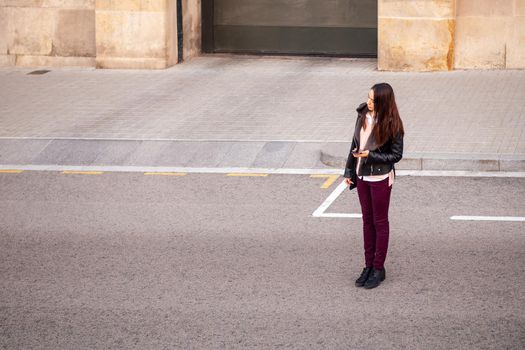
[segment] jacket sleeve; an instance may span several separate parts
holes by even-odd
[[[355,175],[355,158],[352,154],[352,150],[356,148],[357,146],[355,137],[354,137],[352,142],[347,160],[344,175],[345,178],[353,178]]]
[[[403,151],[403,135],[399,134],[392,139],[392,143],[391,147],[390,152],[386,153],[387,152],[374,151],[370,151],[368,155],[368,161],[375,163],[388,163],[393,164],[398,162],[402,159]]]
[[[354,133],[351,135],[354,135],[347,160],[345,168],[344,177],[353,179],[356,175],[356,171],[355,167],[356,159],[352,154],[352,150],[356,149],[358,147],[357,140],[355,136],[356,129],[359,122],[359,110],[360,110],[366,106],[366,103],[361,103],[357,109],[358,113],[355,123],[354,129]]]

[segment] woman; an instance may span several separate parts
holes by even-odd
[[[358,114],[350,153],[345,168],[345,180],[351,189],[357,187],[358,195],[362,212],[365,263],[365,267],[356,282],[356,286],[368,289],[377,287],[386,277],[384,265],[387,252],[389,237],[389,226],[388,213],[391,190],[395,175],[394,164],[402,159],[404,130],[403,124],[398,112],[392,87],[386,83],[380,83],[373,86],[369,92],[367,103],[362,103],[357,109]]]

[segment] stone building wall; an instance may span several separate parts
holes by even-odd
[[[496,69],[525,68],[525,0],[379,0],[378,66],[379,70],[408,71],[425,71],[463,69]]]
[[[143,68],[148,69],[165,68],[176,64],[178,57],[176,0],[0,0],[0,66],[86,66],[104,68]],[[525,68],[525,0],[378,0],[378,68],[382,70],[403,71],[434,71],[458,69],[486,69]],[[182,0],[183,10],[183,58],[187,59],[201,53],[201,0]]]
[[[455,67],[459,69],[490,69],[525,68],[525,0],[457,0],[456,33]]]
[[[169,62],[173,62],[177,52],[172,46],[173,42],[168,40],[168,29],[176,30],[172,23],[176,18],[176,7],[168,4],[169,0],[96,0],[96,64],[98,68],[145,68],[154,69],[165,68],[169,66]]]
[[[93,66],[95,62],[95,0],[0,0],[0,65],[43,66]]]
[[[178,59],[177,42],[177,23],[176,0],[0,0],[0,66],[83,66],[103,68],[139,68],[152,69],[165,68],[176,64]],[[183,0],[184,20],[184,59],[200,54],[200,0]]]
[[[407,71],[419,71],[450,70],[454,68],[455,0],[378,0],[378,70]]]

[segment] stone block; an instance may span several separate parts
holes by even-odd
[[[295,146],[284,164],[282,168],[307,168],[311,169],[316,167],[316,166],[320,161],[320,150],[323,145],[321,143],[309,142],[296,142]],[[345,166],[344,162],[341,168]]]
[[[97,10],[125,11],[152,12],[165,12],[167,7],[167,2],[171,0],[97,0],[95,5]]]
[[[483,17],[504,16],[513,16],[513,0],[457,0],[457,7],[456,11],[457,17],[466,16],[479,16]]]
[[[168,67],[168,63],[166,58],[143,58],[121,57],[109,57],[97,56],[96,59],[96,68],[119,69],[164,69]]]
[[[45,0],[3,0],[3,2],[0,2],[0,6],[11,7],[33,7],[35,8],[44,6],[43,5]]]
[[[379,18],[378,39],[378,70],[414,71],[425,71],[448,70],[453,68],[454,36],[454,30],[455,20],[441,19],[395,18]]]
[[[56,22],[56,11],[52,9],[40,8],[16,8],[6,8],[8,19],[8,28],[7,32],[8,42],[8,49],[10,54],[21,54],[44,55],[49,55],[52,51],[52,46],[53,38]]]
[[[94,10],[58,10],[57,23],[55,35],[53,43],[53,50],[52,55],[61,56],[77,56],[94,57],[96,53],[95,32],[95,14]]]
[[[168,1],[166,11],[167,11],[166,16],[166,56],[167,66],[172,66],[178,63],[178,51],[177,22],[177,18],[176,1]]]
[[[346,166],[346,162],[348,155],[349,150],[351,146],[351,142],[336,142],[338,143],[333,142],[324,144],[320,147],[319,158],[322,163],[327,166],[343,168]]]
[[[0,55],[7,55],[8,49],[8,20],[7,9],[5,8],[0,7]]]
[[[378,13],[379,17],[428,17],[434,17],[444,19],[451,19],[455,17],[455,0],[395,0],[378,0]]]
[[[80,9],[95,10],[95,0],[44,0],[43,7],[47,7],[61,9]]]
[[[455,68],[464,69],[488,69],[505,68],[506,45],[505,44],[508,37],[512,22],[510,18],[500,17],[489,18],[487,17],[458,17],[456,22],[455,61]]]
[[[103,57],[156,58],[166,58],[166,16],[164,12],[110,11],[96,11],[96,48],[97,56]]]
[[[16,65],[24,67],[70,67],[74,66],[77,67],[95,67],[95,57],[72,57],[48,56],[18,55],[16,58]]]
[[[463,159],[455,158],[449,159],[427,158],[422,158],[422,170],[441,170],[445,169],[449,170],[466,171],[499,171],[499,161],[496,159]]]
[[[399,170],[422,170],[422,158],[415,156],[405,155],[402,159],[397,165],[396,163],[396,169]]]
[[[196,56],[201,52],[201,27],[202,23],[201,8],[201,0],[185,0],[183,3],[184,15],[183,22],[184,26],[183,30],[184,36],[184,59]]]
[[[16,57],[13,55],[0,55],[0,67],[7,67],[14,66],[16,61]]]
[[[502,157],[499,162],[500,162],[500,171],[513,172],[524,172],[525,170],[525,159],[524,155],[514,155],[516,156],[512,156]]]
[[[506,68],[513,69],[521,69],[525,68],[525,16],[520,16],[518,17],[514,17],[511,26],[512,27],[510,32],[509,39],[507,42],[506,53]]]
[[[514,15],[517,16],[525,16],[525,0],[514,0],[515,2]]]
[[[0,148],[2,151],[0,154],[0,163],[13,165],[18,164],[23,165],[32,164],[32,160],[51,142],[48,140],[39,140],[17,139],[0,139]]]

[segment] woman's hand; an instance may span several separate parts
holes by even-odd
[[[345,178],[345,181],[347,185],[352,185],[353,183],[350,178]]]
[[[364,151],[357,153],[352,153],[352,155],[356,158],[368,157],[369,151],[370,150],[364,150]]]

